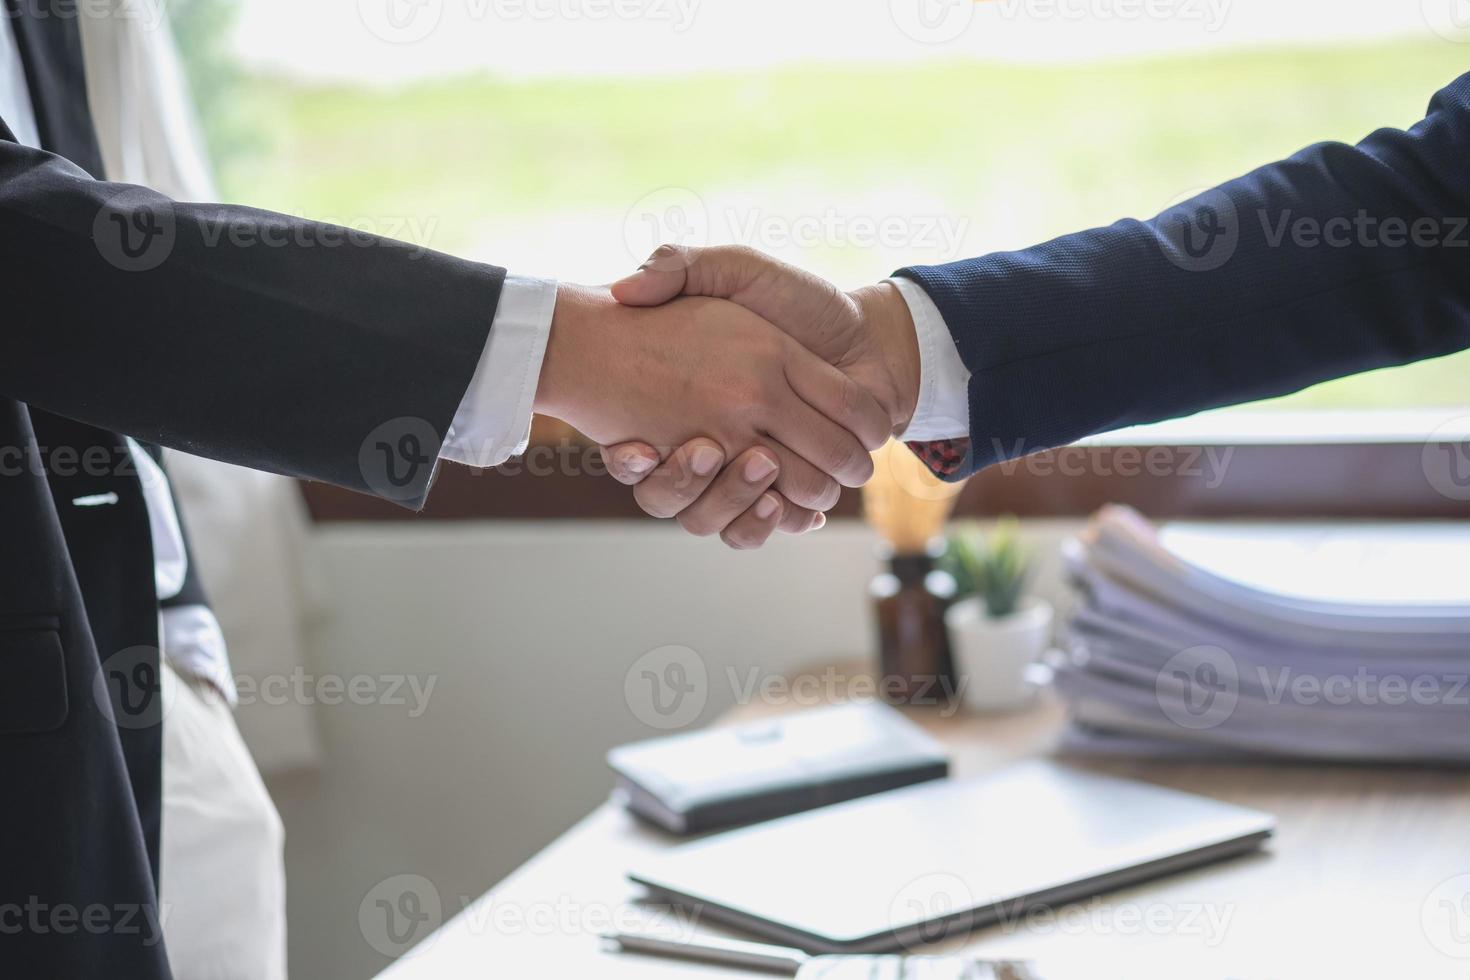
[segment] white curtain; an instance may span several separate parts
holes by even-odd
[[[192,541],[192,550],[226,639],[234,672],[258,679],[307,672],[305,646],[308,621],[317,607],[303,548],[309,525],[294,481],[172,451],[168,468]],[[108,179],[147,186],[179,201],[212,201],[218,198],[180,58],[162,6],[157,0],[115,0],[109,8],[90,2],[79,18],[91,106]],[[308,705],[267,703],[246,696],[237,711],[239,727],[261,770],[267,773],[315,766],[320,758],[320,739]]]

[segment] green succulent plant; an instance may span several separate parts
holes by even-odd
[[[1008,516],[999,520],[991,533],[987,536],[974,521],[959,525],[949,534],[941,564],[956,580],[958,598],[974,595],[982,599],[988,618],[1001,619],[1016,611],[1031,570],[1031,560],[1019,543],[1017,519]]]

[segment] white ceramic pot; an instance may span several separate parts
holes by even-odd
[[[957,683],[963,684],[963,699],[970,707],[984,711],[1006,710],[1027,704],[1036,694],[1036,685],[1029,676],[1029,669],[1049,647],[1054,612],[1050,604],[1037,597],[1024,597],[1011,615],[998,619],[988,618],[981,599],[973,597],[957,602],[947,610],[945,618],[950,637]]]

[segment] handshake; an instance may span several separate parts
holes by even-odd
[[[718,535],[733,549],[759,548],[776,529],[799,534],[822,527],[843,486],[860,487],[874,472],[870,452],[905,429],[914,412],[920,383],[920,357],[911,315],[899,289],[888,282],[845,293],[831,283],[742,247],[686,248],[664,245],[632,275],[606,289],[560,286],[534,410],[564,420],[600,444],[610,473],[633,489],[639,505],[653,517],[674,518],[692,535]]]

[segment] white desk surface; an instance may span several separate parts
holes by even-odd
[[[1278,816],[1278,834],[1265,853],[1195,870],[947,941],[935,950],[1049,960],[1100,978],[1168,977],[1243,980],[1365,977],[1470,979],[1470,876],[1470,844],[1470,773],[1377,768],[1084,761],[1089,766],[1266,810]],[[606,803],[382,973],[381,980],[476,978],[638,978],[644,980],[758,977],[762,974],[603,951],[597,936],[612,926],[631,927],[645,920],[664,930],[689,927],[665,909],[642,910],[623,872],[639,858],[677,845],[677,840],[643,825]],[[912,717],[952,749],[955,776],[971,775],[1050,750],[1062,721],[1060,706],[1048,700],[1023,713],[998,717],[913,711]],[[743,707],[724,720],[744,721],[782,709]],[[697,931],[729,934],[694,923]]]

